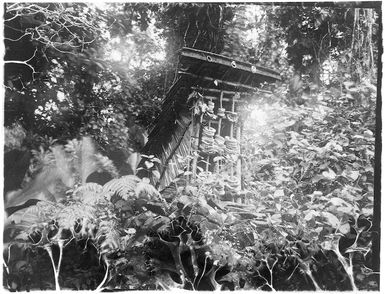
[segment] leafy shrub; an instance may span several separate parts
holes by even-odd
[[[26,208],[20,207],[7,218],[5,226],[5,240],[7,248],[20,247],[21,252],[31,252],[44,260],[48,256],[51,260],[55,279],[52,285],[60,289],[59,283],[67,287],[85,288],[78,284],[70,286],[65,279],[60,278],[64,253],[74,256],[79,255],[79,244],[84,244],[84,251],[90,251],[90,246],[96,249],[95,255],[99,255],[107,268],[104,272],[105,276],[100,280],[95,279],[93,286],[101,288],[107,278],[110,266],[107,256],[122,248],[128,248],[132,237],[135,233],[135,227],[141,227],[141,221],[150,219],[151,210],[162,209],[163,202],[155,188],[133,175],[125,176],[111,180],[104,185],[85,182],[89,174],[100,168],[106,169],[114,176],[116,172],[111,162],[106,158],[95,153],[91,141],[86,138],[80,142],[76,140],[71,141],[63,147],[58,145],[46,151],[42,149],[34,154],[34,159],[30,170],[31,176],[35,176],[27,186],[15,194],[11,194],[7,205],[17,204],[34,199],[39,199],[33,205]],[[35,284],[37,280],[30,278],[36,273],[29,271],[28,283],[23,284],[18,275],[20,262],[30,268],[35,266],[36,259],[31,260],[29,254],[26,262],[23,256],[14,255],[11,249],[7,254],[8,262],[5,281],[9,289],[47,288],[41,284]],[[100,273],[100,265],[94,269]],[[52,193],[47,191],[50,185]],[[79,263],[74,269],[79,269]]]
[[[55,200],[46,198],[35,205],[12,214],[6,222],[5,241],[9,242],[4,282],[7,288],[16,290],[64,288],[68,289],[127,290],[181,289],[210,290],[226,289],[297,290],[337,290],[378,289],[378,274],[370,269],[372,260],[371,241],[376,232],[372,231],[373,190],[374,122],[369,103],[358,106],[341,94],[332,94],[332,89],[320,93],[298,109],[278,102],[268,105],[261,105],[269,115],[264,126],[256,126],[263,132],[256,132],[249,126],[245,127],[242,158],[243,164],[242,190],[232,191],[226,184],[227,178],[226,171],[201,172],[194,178],[189,171],[183,172],[172,185],[160,193],[150,184],[148,178],[141,179],[133,175],[114,178],[103,185],[85,182],[87,175],[98,168],[103,168],[114,174],[114,167],[102,157],[95,157],[91,147],[74,141],[61,148],[35,152],[30,175],[47,175],[47,171],[60,170],[64,176],[67,165],[70,177],[62,176],[62,186],[66,180],[73,189],[56,189]],[[154,176],[154,166],[161,163],[154,156],[146,156],[145,173]],[[39,265],[44,276],[55,277],[45,279],[37,278]],[[88,274],[89,284],[81,283]],[[52,268],[47,267],[47,261],[52,262]]]
[[[17,149],[21,147],[24,139],[26,138],[26,132],[23,127],[19,124],[18,123],[14,123],[13,125],[9,127],[5,127],[4,132],[4,146],[5,152],[6,152],[13,149]]]

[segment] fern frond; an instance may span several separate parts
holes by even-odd
[[[72,229],[78,221],[79,219],[83,219],[94,220],[95,218],[95,210],[92,206],[80,203],[75,203],[73,204],[65,207],[56,213],[55,218],[57,222],[58,222],[60,227],[66,229]]]
[[[77,171],[80,180],[82,184],[85,184],[87,179],[89,175],[96,171],[101,169],[109,172],[113,177],[117,177],[118,173],[116,168],[113,163],[109,158],[97,153],[96,149],[90,137],[83,137],[81,141],[75,139],[68,142],[64,147],[65,151],[71,154],[72,162],[74,166],[75,171]]]
[[[50,193],[47,190],[47,188],[55,184],[60,178],[55,168],[47,167],[32,180],[28,183],[24,189],[10,192],[6,194],[4,206],[6,209],[10,207],[14,207],[22,204],[31,199],[46,200],[51,201]]]
[[[11,223],[16,225],[12,227],[18,227],[19,225],[26,226],[30,226],[34,224],[40,223],[42,221],[39,215],[38,209],[36,206],[32,206],[25,209],[17,211],[8,218],[5,223],[5,226],[9,228]]]
[[[58,206],[54,203],[43,201],[41,201],[34,205],[18,211],[14,213],[9,217],[5,221],[4,225],[5,229],[10,228],[20,228],[25,231],[27,231],[33,227],[37,227],[46,223],[52,220],[57,210]]]
[[[106,194],[113,193],[111,194],[116,194],[122,198],[126,200],[131,196],[131,197],[136,195],[135,193],[135,189],[140,180],[139,178],[133,175],[128,175],[122,177],[118,179],[114,179],[106,183],[103,187],[103,193]]]
[[[78,139],[75,139],[67,141],[67,143],[64,147],[65,151],[71,154],[77,156],[75,155],[80,154],[81,146],[81,141],[77,140]]]
[[[103,186],[99,184],[95,183],[86,183],[86,184],[79,187],[76,191],[81,192],[90,192],[101,193],[103,189]]]
[[[95,153],[95,149],[90,138],[85,136],[82,140],[73,139],[68,141],[64,148],[65,151],[70,154],[70,156],[74,170],[76,171],[78,178],[81,182],[81,183],[85,183],[86,179],[92,172],[96,170],[96,164],[94,158],[92,158]]]
[[[114,178],[118,177],[119,174],[117,169],[112,161],[108,157],[104,156],[99,153],[98,153],[94,155],[95,160],[97,163],[98,169],[101,169],[106,171]]]
[[[58,190],[74,186],[74,181],[70,165],[66,157],[66,154],[61,146],[56,146],[51,148],[51,151],[45,151],[41,148],[40,152],[36,151],[34,152],[37,162],[38,168],[31,166],[31,171],[39,169],[39,173],[35,177],[27,183],[23,189],[19,191],[9,193],[6,197],[5,208],[17,206],[22,204],[31,199],[44,200],[52,201],[52,193],[56,201],[65,194]],[[43,159],[37,157],[41,155]]]
[[[95,238],[94,231],[97,226],[95,222],[92,220],[88,218],[83,218],[82,220],[81,218],[79,225],[80,223],[81,229],[79,233],[76,233],[81,236],[86,238],[90,238],[94,239]]]
[[[151,199],[156,199],[160,197],[160,195],[156,188],[152,185],[143,181],[142,181],[138,183],[135,189],[135,196],[136,194],[137,198]]]
[[[68,187],[72,187],[74,184],[74,179],[72,174],[71,167],[64,151],[63,147],[58,145],[53,147],[52,150],[55,160],[55,165],[56,171],[62,182]]]
[[[28,167],[29,175],[32,177],[39,173],[45,168],[54,167],[55,165],[55,159],[54,155],[51,150],[45,150],[41,145],[39,149],[40,150],[31,150],[31,152],[33,156],[30,162],[29,169]]]
[[[54,164],[55,160],[54,156],[51,150],[44,150],[44,149],[41,145],[39,149],[40,150],[32,150],[31,152],[34,157],[34,159],[37,163],[37,165],[41,167],[45,166],[52,165]]]
[[[73,195],[81,200],[85,203],[89,204],[93,204],[97,202],[98,200],[102,198],[102,196],[103,186],[100,185],[96,183],[87,183],[77,188],[73,193]]]
[[[120,233],[118,229],[117,228],[117,224],[116,222],[112,220],[107,220],[109,221],[103,221],[99,224],[99,228],[97,233],[95,237],[97,242],[100,244],[100,248],[102,252],[103,253],[107,253],[110,251],[112,251],[120,248]]]
[[[96,153],[95,148],[90,137],[85,137],[82,139],[81,150],[81,154],[79,154],[79,158],[81,158],[81,164],[79,168],[80,173],[81,183],[85,185],[87,177],[92,173],[97,170],[97,164],[94,157],[95,153]]]
[[[59,210],[63,208],[64,206],[64,204],[47,201],[41,201],[36,204],[36,206],[40,209],[38,210],[41,216],[42,217],[48,219],[52,219],[57,212]]]
[[[174,181],[172,183],[160,192],[162,196],[163,197],[167,199],[172,199],[176,198],[179,193],[178,192],[178,188]]]

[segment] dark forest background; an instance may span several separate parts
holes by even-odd
[[[127,290],[180,288],[204,290],[223,289],[305,290],[377,290],[379,286],[379,187],[380,137],[380,106],[382,37],[381,2],[294,3],[290,4],[168,3],[113,3],[96,5],[84,3],[28,3],[4,3],[4,205],[5,211],[3,284],[8,290],[69,289]],[[178,49],[190,47],[220,54],[276,70],[281,74],[282,81],[266,87],[272,94],[258,94],[245,130],[242,148],[245,192],[250,202],[246,206],[212,203],[212,197],[222,178],[205,175],[188,184],[185,180],[189,175],[183,171],[173,187],[159,192],[147,180],[135,177],[138,157],[160,109],[162,100],[175,79],[178,60]],[[160,161],[150,155],[144,158],[149,172]]]

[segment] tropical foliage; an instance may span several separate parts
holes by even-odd
[[[378,193],[374,168],[376,163],[375,134],[379,134],[375,113],[378,92],[377,84],[380,26],[379,10],[374,8],[356,8],[343,4],[329,7],[312,4],[301,6],[246,5],[197,3],[115,3],[99,6],[83,3],[7,3],[4,10],[5,86],[4,204],[5,210],[3,266],[4,287],[11,291],[48,290],[170,290],[175,288],[193,290],[379,290],[378,246],[379,234],[378,216],[373,214]],[[243,108],[245,120],[241,144],[242,188],[235,192],[229,185],[226,167],[214,172],[200,171],[194,178],[188,169],[190,157],[180,159],[182,169],[171,185],[159,192],[148,178],[160,178],[155,167],[163,163],[152,154],[142,155],[142,166],[137,169],[137,151],[146,143],[146,132],[153,124],[162,99],[175,78],[178,50],[184,46],[219,53],[278,70],[283,82],[264,86]],[[221,160],[230,160],[226,153]]]

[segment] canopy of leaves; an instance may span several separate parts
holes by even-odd
[[[377,11],[373,9],[350,7],[320,7],[315,4],[307,6],[298,6],[278,7],[270,12],[269,16],[271,20],[279,24],[282,29],[281,36],[287,43],[287,52],[290,63],[300,72],[309,74],[314,82],[320,85],[320,74],[322,65],[326,60],[331,59],[338,60],[357,81],[362,79],[364,72],[374,78],[376,73],[375,69],[377,61],[375,59],[377,47],[378,23]]]
[[[233,289],[292,290],[378,290],[377,254],[375,245],[379,234],[373,213],[375,186],[375,134],[380,132],[375,124],[376,86],[380,22],[378,7],[353,7],[347,4],[328,6],[314,3],[307,5],[269,5],[213,3],[113,3],[101,5],[82,3],[7,3],[4,10],[5,160],[5,241],[4,286],[11,290],[52,289],[136,290],[175,289],[206,290]],[[151,127],[159,110],[161,101],[176,76],[178,50],[185,46],[218,53],[278,70],[283,82],[262,86],[269,91],[259,92],[243,106],[245,122],[241,145],[242,185],[235,192],[229,184],[229,163],[213,173],[200,170],[195,178],[188,169],[194,154],[179,160],[186,165],[171,186],[160,192],[149,183],[149,179],[134,176],[135,164],[128,168],[128,150],[139,150],[146,141],[146,129]],[[154,167],[163,163],[149,153],[142,156],[147,175],[160,176]],[[119,154],[113,162],[104,154]],[[214,159],[218,161],[234,158],[226,155]]]
[[[161,92],[142,90],[140,83],[144,84],[149,77],[144,79],[136,67],[123,67],[121,63],[108,57],[114,45],[125,46],[122,42],[129,39],[135,46],[132,51],[153,53],[157,50],[153,39],[146,33],[139,30],[133,25],[125,27],[123,8],[118,5],[102,11],[91,5],[72,3],[23,4],[15,3],[6,5],[5,14],[5,83],[6,87],[5,104],[6,111],[5,120],[6,127],[18,121],[30,135],[48,136],[63,141],[82,135],[91,135],[104,148],[110,145],[117,149],[124,148],[139,148],[142,143],[140,125],[146,126],[154,117]],[[147,58],[145,54],[131,56],[132,62],[140,65]],[[113,38],[118,34],[122,37],[117,45]]]

